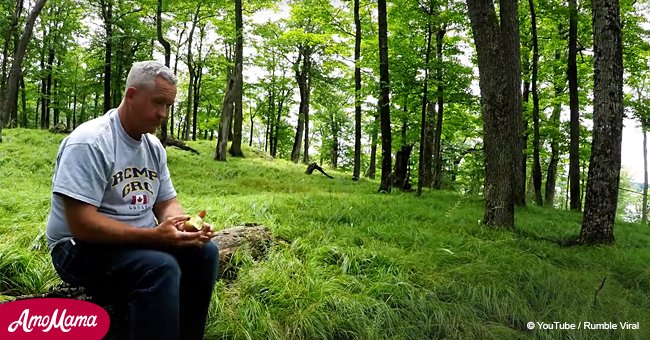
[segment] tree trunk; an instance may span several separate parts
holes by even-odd
[[[360,7],[359,0],[354,0],[354,13],[355,35],[355,52],[354,56],[355,60],[355,142],[354,157],[353,180],[357,180],[360,178],[361,158],[361,137],[362,133],[361,126],[361,118],[362,114],[361,109],[361,84],[360,51],[362,35],[359,8]]]
[[[253,134],[254,124],[254,117],[252,114],[252,106],[250,109],[250,125],[249,142],[249,147],[252,147]]]
[[[533,50],[532,65],[532,75],[531,84],[533,104],[532,116],[533,124],[533,165],[532,174],[535,197],[535,201],[538,206],[543,206],[541,187],[542,185],[542,178],[540,158],[540,125],[539,100],[537,83],[539,54],[537,34],[536,14],[535,13],[534,0],[529,0],[529,5],[531,17],[531,29]]]
[[[332,137],[332,147],[330,151],[330,163],[333,169],[335,169],[338,167],[339,149],[339,128],[334,115],[332,111],[329,111],[330,126]]]
[[[621,163],[621,150],[623,119],[623,70],[620,13],[618,0],[592,0],[592,12],[594,39],[594,119],[592,149],[589,166],[583,222],[578,242],[585,244],[614,243],[613,229],[616,215]]]
[[[41,50],[40,66],[42,74],[41,79],[40,95],[39,97],[41,105],[40,104],[41,113],[40,128],[43,129],[47,128],[46,122],[49,121],[45,107],[46,107],[46,98],[47,96],[46,91],[47,81],[45,61],[45,43],[47,36],[45,27],[43,27],[43,37],[42,39],[43,43],[43,47]]]
[[[386,0],[378,0],[378,31],[379,53],[380,87],[379,109],[380,113],[381,121],[382,149],[382,173],[380,186],[378,190],[388,192],[391,186],[390,181],[390,176],[392,165],[392,138],[391,133],[390,110],[389,66],[388,53],[387,23]]]
[[[12,16],[11,20],[4,34],[3,54],[1,67],[2,73],[0,80],[0,99],[3,101],[6,95],[7,75],[7,69],[10,58],[10,53],[9,49],[12,37],[18,32],[18,27],[19,21],[23,8],[23,0],[18,0],[20,1],[16,1],[14,10]]]
[[[309,164],[309,144],[310,140],[309,135],[309,110],[310,106],[311,86],[311,49],[309,46],[305,51],[305,56],[303,60],[305,64],[304,67],[306,74],[306,102],[304,108],[304,131],[303,164]]]
[[[288,90],[284,90],[281,94],[279,103],[278,104],[277,115],[274,123],[275,127],[272,137],[271,154],[272,157],[276,157],[277,153],[278,142],[279,136],[279,130],[280,126],[281,116],[283,109],[284,103],[288,97],[292,92]]]
[[[54,124],[55,128],[58,124],[59,126],[60,118],[60,112],[59,91],[60,91],[59,86],[59,81],[58,79],[54,79],[53,84],[53,98],[52,102],[54,119]],[[57,63],[57,67],[58,69],[58,65],[61,63]]]
[[[528,136],[529,138],[528,129],[528,107],[530,92],[530,82],[527,78],[529,73],[529,62],[526,55],[526,57],[524,60],[523,70],[526,80],[523,81],[523,97],[522,99],[525,107],[522,111],[522,149],[526,151],[528,144]],[[521,170],[523,178],[526,179],[528,178],[527,173],[527,152],[522,152],[522,166]],[[521,189],[526,194],[526,181],[524,181]],[[524,195],[524,200],[526,196]],[[524,204],[525,205],[525,199]]]
[[[444,36],[446,33],[446,28],[439,29],[436,36],[436,47],[438,62],[438,66],[436,70],[438,102],[438,108],[435,131],[435,138],[433,148],[433,185],[435,189],[441,189],[442,181],[442,169],[441,146],[441,142],[444,108],[444,93],[442,69],[442,65],[443,53],[442,49]]]
[[[54,49],[50,46],[47,68],[47,75],[46,96],[45,107],[47,120],[46,127],[49,128],[50,126],[50,113],[52,98],[52,72],[53,67],[52,67],[55,56]],[[54,118],[54,126],[58,123],[56,117],[52,117]]]
[[[521,187],[520,180],[521,140],[520,130],[521,122],[519,41],[517,5],[516,0],[502,0],[500,9],[501,27],[499,26],[492,1],[467,0],[474,39],[477,51],[480,80],[481,101],[484,123],[485,177],[485,204],[484,224],[497,227],[513,227],[515,194]],[[502,65],[509,65],[505,69]]]
[[[156,17],[157,35],[158,42],[162,45],[164,50],[165,66],[170,67],[171,51],[171,46],[169,42],[164,38],[162,31],[162,0],[158,0],[157,7]],[[168,118],[164,118],[161,128],[161,136],[160,140],[163,146],[166,147],[167,143],[168,122]],[[169,118],[169,107],[167,111]]]
[[[102,15],[104,23],[106,36],[105,39],[105,49],[104,72],[104,95],[103,112],[105,113],[111,109],[111,74],[112,42],[113,38],[112,31],[112,0],[100,0],[102,11]]]
[[[427,109],[429,105],[428,96],[429,63],[430,59],[431,45],[432,31],[430,19],[427,25],[427,46],[425,52],[425,58],[424,81],[422,98],[420,139],[419,158],[418,183],[416,194],[417,196],[421,195],[423,187],[429,187],[432,179],[432,161],[433,149],[432,140],[429,138],[432,133],[433,127],[433,122],[428,118]]]
[[[198,56],[197,61],[194,65],[195,70],[194,83],[192,87],[193,91],[192,126],[192,140],[196,140],[197,132],[198,115],[198,111],[200,96],[203,63],[202,54],[203,41],[205,36],[205,25],[199,26],[200,36],[198,49]]]
[[[577,55],[577,18],[578,14],[576,0],[569,0],[570,27],[569,32],[568,63],[567,75],[569,85],[570,105],[570,159],[569,166],[570,188],[570,209],[579,211],[581,208],[580,191],[580,161],[579,138],[580,124],[577,69],[576,59]]]
[[[641,121],[641,127],[643,130],[643,204],[641,212],[641,221],[644,224],[648,224],[648,130],[648,123],[644,117]]]
[[[50,117],[47,116],[48,113],[46,109],[47,99],[47,79],[45,65],[45,46],[41,50],[41,71],[43,75],[41,78],[41,90],[40,94],[41,104],[41,129],[46,129]],[[43,30],[43,44],[45,45],[45,41],[47,37],[46,33],[44,28]]]
[[[559,101],[558,101],[553,110],[551,117],[551,122],[553,129],[557,129],[551,138],[551,158],[548,166],[545,193],[545,206],[554,207],[555,190],[557,174],[557,169],[559,161],[559,147],[560,121],[561,105]],[[556,87],[556,97],[559,97],[563,93],[562,89]]]
[[[21,74],[19,83],[20,85],[21,93],[22,115],[22,127],[24,128],[28,128],[27,108],[26,95],[26,88],[24,80],[24,77],[21,72]]]
[[[301,147],[303,142],[302,139],[304,134],[306,113],[308,115],[309,99],[307,80],[308,74],[309,60],[304,60],[311,58],[308,51],[309,47],[301,45],[299,47],[298,58],[295,64],[294,64],[296,80],[299,87],[300,95],[299,114],[294,142],[291,155],[291,160],[295,163],[299,162]]]
[[[184,28],[180,33],[176,44],[177,48],[175,56],[175,61],[174,68],[173,70],[175,75],[177,74],[178,62],[179,58],[181,41],[185,31],[185,26]],[[174,118],[175,104],[171,104],[170,121],[170,135],[173,139],[174,133]]]
[[[25,28],[20,39],[16,52],[14,55],[13,63],[9,75],[7,92],[4,101],[4,106],[0,112],[0,142],[2,142],[1,133],[4,122],[4,118],[16,110],[18,90],[18,82],[21,74],[22,64],[28,44],[32,34],[34,24],[46,1],[47,0],[38,0],[35,4],[26,22]]]
[[[243,75],[239,74],[237,77],[238,81],[235,85],[236,92],[235,95],[235,105],[233,134],[233,140],[229,152],[232,157],[242,157],[243,155],[241,150],[242,138],[243,110]],[[243,33],[242,0],[235,0],[235,23],[236,35],[235,58],[235,64],[241,64],[241,67],[237,67],[238,72],[243,72]]]
[[[234,69],[229,79],[228,85],[224,97],[224,101],[222,107],[220,123],[217,139],[217,145],[214,159],[220,161],[226,161],[227,147],[228,138],[231,120],[233,113],[233,106],[236,89],[237,75],[241,74]],[[237,65],[237,67],[241,67],[241,65]]]
[[[366,172],[365,176],[371,179],[375,179],[376,169],[376,160],[377,142],[378,136],[377,125],[379,125],[380,117],[378,114],[376,114],[372,133],[371,138],[371,145],[370,162],[369,167]]]
[[[560,96],[565,92],[565,78],[562,77],[562,67],[554,67],[554,86],[556,101],[550,120],[553,130],[551,138],[551,158],[548,166],[545,193],[545,205],[553,208],[556,191],[557,170],[560,157],[559,141],[562,137],[560,120],[561,108]],[[556,49],[555,56],[556,65],[560,65],[561,61],[561,51]],[[561,78],[561,81],[556,80]]]
[[[409,176],[409,164],[410,156],[412,149],[413,145],[403,145],[400,149],[396,154],[395,166],[394,173],[393,181],[391,185],[399,188],[402,190],[410,190],[411,188]]]
[[[201,2],[199,2],[194,13],[191,27],[188,35],[187,46],[187,58],[186,62],[189,73],[189,80],[187,92],[187,102],[186,113],[184,123],[183,135],[185,140],[189,140],[190,123],[190,119],[192,114],[193,100],[193,92],[194,79],[196,76],[195,71],[195,67],[193,59],[192,52],[193,47],[192,45],[194,33],[196,27],[201,6]]]

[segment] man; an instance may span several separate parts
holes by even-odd
[[[65,282],[86,287],[94,291],[123,292],[129,299],[133,339],[202,339],[212,292],[218,273],[218,249],[211,239],[213,235],[210,225],[205,224],[201,231],[185,231],[182,224],[190,218],[184,212],[178,200],[168,170],[165,150],[158,139],[152,135],[165,118],[169,107],[175,100],[177,78],[166,66],[153,61],[134,63],[127,77],[125,94],[121,105],[101,117],[82,124],[63,140],[59,149],[54,171],[50,214],[47,223],[47,239],[56,271]]]

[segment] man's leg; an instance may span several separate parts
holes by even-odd
[[[203,339],[208,310],[215,282],[217,278],[219,270],[219,256],[217,247],[213,242],[209,242],[200,248],[192,247],[180,249],[173,253],[178,261],[181,271],[180,298],[180,329],[181,339],[186,340]]]
[[[112,246],[107,246],[76,241],[68,241],[52,249],[52,257],[55,269],[63,280],[71,284],[85,286],[92,290],[118,292],[130,296],[132,335],[134,339],[179,339],[179,292],[181,272],[177,260],[171,255],[162,251]]]

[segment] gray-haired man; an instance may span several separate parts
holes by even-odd
[[[183,224],[188,219],[176,197],[176,193],[170,178],[165,150],[153,133],[166,117],[168,108],[175,100],[177,78],[166,66],[153,61],[134,63],[128,75],[124,97],[119,107],[108,112],[103,116],[80,125],[61,143],[56,161],[52,185],[51,209],[47,224],[47,239],[55,269],[63,281],[100,292],[107,289],[121,291],[129,298],[133,339],[202,339],[212,292],[218,273],[218,248],[210,241],[213,229],[208,224],[199,232],[184,231]]]

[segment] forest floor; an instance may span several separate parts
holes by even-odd
[[[446,191],[425,191],[420,198],[411,193],[377,194],[378,182],[366,179],[351,181],[351,174],[328,169],[334,180],[319,174],[305,175],[306,165],[271,159],[244,147],[247,158],[213,162],[214,142],[202,141],[187,143],[202,153],[197,155],[174,148],[168,148],[168,164],[177,193],[188,214],[207,209],[206,220],[220,229],[249,222],[267,225],[278,240],[264,260],[256,261],[245,250],[236,254],[232,263],[240,268],[236,279],[218,281],[213,297],[205,338],[268,339],[407,339],[432,338],[469,339],[594,339],[646,339],[650,337],[650,227],[636,224],[616,223],[616,245],[592,247],[563,247],[561,242],[578,236],[582,214],[539,207],[517,208],[515,230],[492,230],[482,226],[483,199]],[[26,129],[5,129],[0,152],[0,295],[12,296],[45,292],[60,282],[53,269],[42,238],[49,209],[51,179],[58,146],[64,135]],[[617,329],[583,329],[588,326],[601,328],[613,324]],[[638,325],[639,329],[622,329],[626,324]]]

